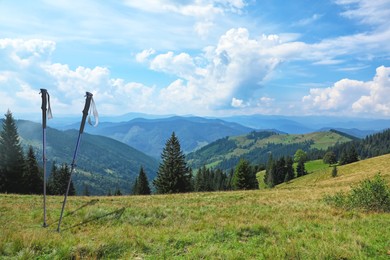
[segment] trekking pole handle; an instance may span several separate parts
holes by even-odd
[[[41,105],[42,113],[42,127],[45,128],[46,128],[46,123],[47,115],[46,117],[47,105],[47,90],[45,89],[40,89],[41,93],[42,101],[42,107]]]
[[[93,95],[92,93],[88,92],[86,92],[86,99],[84,108],[82,112],[83,112],[82,123],[81,121],[80,129],[79,133],[83,133],[86,121],[88,114],[88,110],[89,112],[91,102]]]

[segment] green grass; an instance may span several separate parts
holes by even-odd
[[[325,195],[331,195],[341,191],[349,191],[351,186],[380,172],[385,181],[390,184],[390,154],[349,165],[339,167],[339,176],[335,178],[330,177],[331,167],[323,169],[272,189],[244,191],[144,196],[102,197],[71,197],[68,202],[61,233],[55,232],[63,198],[52,196],[48,198],[48,228],[42,228],[42,196],[0,195],[0,259],[185,259],[390,259],[390,241],[390,214],[355,211],[347,211],[327,205],[324,201]]]

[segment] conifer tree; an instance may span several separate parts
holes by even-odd
[[[41,174],[32,146],[29,146],[25,163],[25,169],[23,177],[24,191],[24,193],[29,194],[42,194],[43,188],[43,177]]]
[[[160,163],[156,178],[153,182],[156,188],[157,193],[161,194],[170,193],[179,193],[191,191],[191,176],[190,171],[186,164],[185,157],[181,149],[179,141],[174,132],[173,132],[171,136],[167,141],[161,155],[162,162]]]
[[[132,190],[132,194],[134,195],[138,195],[138,189],[139,191],[138,182],[138,177],[136,177],[134,181],[134,182]]]
[[[286,162],[286,172],[284,182],[287,182],[291,180],[295,177],[295,174],[293,166],[293,159],[291,157],[287,157]]]
[[[141,166],[139,174],[135,182],[137,184],[135,184],[133,193],[136,195],[150,195],[151,193],[151,191],[149,185],[148,179],[142,166]]]
[[[51,174],[50,175],[48,181],[48,193],[52,195],[61,195],[65,194],[67,187],[70,175],[70,170],[67,164],[62,164],[60,168],[58,168],[54,162],[52,166]],[[68,195],[70,196],[72,195],[76,195],[76,192],[73,183],[72,179],[71,181]]]
[[[117,188],[114,194],[114,196],[122,196],[122,193],[120,189],[118,188]]]
[[[233,188],[233,181],[234,171],[235,170],[231,169],[228,174],[226,180],[225,189],[228,190],[232,190]]]
[[[90,196],[89,186],[88,185],[84,183],[84,187],[83,194],[85,196]]]
[[[278,160],[277,160],[273,168],[274,170],[274,175],[275,185],[277,185],[284,182],[286,173],[286,163],[284,157],[282,157]]]
[[[307,174],[305,167],[304,161],[302,160],[298,162],[296,172],[297,170],[297,177],[299,177],[303,176]]]
[[[24,158],[17,130],[16,124],[11,112],[8,110],[5,116],[2,126],[2,130],[0,134],[0,172],[1,176],[0,178],[3,184],[1,188],[2,188],[1,192],[18,193],[24,193],[23,187],[22,180],[24,169]]]
[[[264,178],[264,183],[270,188],[274,187],[275,185],[274,175],[273,170],[274,166],[274,162],[272,153],[270,153],[268,159],[266,167],[266,172]]]
[[[257,181],[254,173],[247,160],[243,159],[241,159],[236,167],[233,178],[233,188],[237,190],[242,190],[255,189]]]

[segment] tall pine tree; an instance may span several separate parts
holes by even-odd
[[[60,168],[57,167],[55,163],[53,163],[51,173],[48,180],[48,193],[52,195],[64,195],[66,191],[70,175],[70,170],[67,164],[62,164]],[[71,181],[68,195],[76,195],[76,192],[73,183],[72,179]]]
[[[274,187],[275,185],[274,169],[274,162],[272,153],[269,153],[269,155],[266,167],[266,171],[264,177],[264,183],[270,188]]]
[[[16,193],[25,193],[22,181],[24,169],[24,158],[23,153],[20,142],[15,121],[13,118],[12,113],[8,110],[5,116],[2,126],[2,130],[0,134],[0,179],[3,184],[1,188],[1,192]]]
[[[284,181],[287,182],[291,180],[295,177],[295,174],[293,166],[293,159],[291,157],[287,157],[286,162],[286,172]]]
[[[161,155],[162,162],[160,163],[156,178],[153,183],[156,188],[157,193],[161,194],[170,193],[179,193],[191,191],[191,176],[190,171],[186,164],[185,157],[181,149],[179,141],[174,132],[173,132],[170,138],[168,139]]]
[[[299,177],[303,176],[307,174],[305,167],[304,161],[302,160],[300,160],[297,165],[296,171],[297,173],[297,177]]]
[[[258,185],[256,177],[254,172],[249,164],[249,162],[244,159],[241,159],[236,167],[233,178],[233,185],[234,189],[239,190],[245,190],[254,189],[258,188]]]
[[[43,177],[39,168],[32,146],[29,146],[25,163],[25,169],[23,177],[24,191],[24,193],[29,194],[42,194],[43,188]]]
[[[150,187],[149,186],[149,182],[145,172],[142,166],[141,166],[139,174],[135,182],[135,184],[133,188],[133,194],[138,195],[150,195],[151,193]]]

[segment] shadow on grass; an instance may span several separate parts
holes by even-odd
[[[107,213],[103,215],[91,217],[92,218],[87,219],[82,222],[72,226],[62,229],[62,231],[71,229],[76,227],[85,225],[89,223],[103,219],[112,216],[114,217],[110,219],[118,219],[121,217],[125,210],[125,208],[124,207],[119,209],[112,212]],[[84,204],[78,208],[64,215],[64,217],[68,217],[73,215],[78,211],[88,206],[94,205],[100,200],[98,199],[94,199]],[[58,219],[53,223],[49,224],[48,223],[46,227],[50,226],[54,224],[58,223],[59,219]]]
[[[78,208],[73,211],[66,214],[63,216],[66,217],[72,215],[78,211],[88,206],[96,204],[99,200],[100,199],[94,199],[90,201]]]
[[[110,219],[118,219],[121,217],[125,210],[125,207],[122,208],[114,211],[100,216],[92,217],[88,219],[87,219],[80,223],[63,229],[64,230],[62,231],[67,230],[77,227],[85,225],[92,222],[100,220],[104,218],[106,218],[110,216],[112,216],[114,217]]]
[[[84,204],[78,208],[73,211],[68,213],[63,216],[65,217],[70,216],[77,212],[78,211],[88,206],[96,204],[99,200],[100,199],[94,199]],[[57,219],[54,223],[46,224],[45,228],[46,227],[48,227],[56,223],[58,223],[59,219]]]

